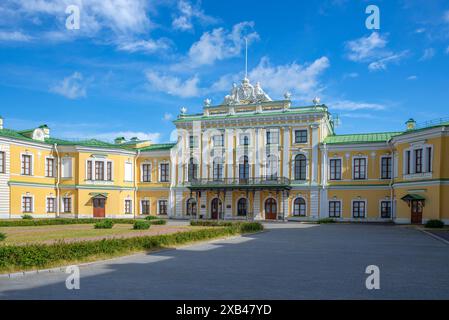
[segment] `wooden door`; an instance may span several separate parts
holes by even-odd
[[[421,201],[413,200],[411,204],[411,223],[414,224],[422,224],[422,220],[423,208],[422,203]]]
[[[277,203],[275,199],[271,198],[270,198],[266,200],[265,205],[265,219],[270,220],[276,220],[277,218]]]
[[[216,198],[212,200],[211,207],[211,218],[214,219],[218,219],[220,211],[221,211],[221,201],[217,198]]]
[[[97,198],[93,199],[93,216],[96,218],[100,218],[105,217],[105,199],[100,198]]]

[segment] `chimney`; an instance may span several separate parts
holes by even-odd
[[[407,131],[415,130],[416,126],[416,121],[412,118],[410,118],[406,123],[405,122],[406,126]]]
[[[118,137],[114,140],[115,144],[121,144],[125,143],[126,139],[123,137]]]
[[[50,138],[50,128],[49,128],[46,124],[39,126],[40,130],[41,128],[44,134],[44,138]]]
[[[4,129],[3,128],[3,119],[0,115],[0,130]]]

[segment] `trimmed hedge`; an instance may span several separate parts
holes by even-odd
[[[191,220],[190,223],[191,226],[222,226],[228,227],[242,222],[223,221],[213,220],[212,220]]]
[[[6,239],[6,235],[5,234],[0,232],[0,241],[2,241]]]
[[[443,228],[444,226],[444,222],[440,220],[435,219],[433,220],[428,220],[425,225],[426,228]]]
[[[316,221],[318,222],[316,223],[320,224],[335,223],[336,221],[332,218],[323,218]]]
[[[138,220],[134,222],[133,230],[146,230],[150,228],[151,224],[150,222],[142,220]]]
[[[102,220],[95,223],[94,228],[97,229],[112,229],[113,226],[115,222],[110,219],[104,219],[106,220]]]
[[[47,219],[20,220],[0,220],[0,227],[9,227],[40,226],[55,225],[78,224],[94,224],[102,220],[98,219],[88,218],[81,218],[77,219],[73,218],[49,218]],[[109,219],[114,221],[115,224],[133,224],[137,219]],[[166,224],[166,220],[151,220],[151,224]],[[165,222],[158,222],[163,221]]]
[[[23,216],[22,214],[22,219],[27,220],[31,220],[34,218],[32,216],[28,214],[24,214]]]
[[[160,218],[156,216],[147,216],[146,215],[145,220],[159,220]]]
[[[155,236],[150,236],[127,238],[122,238],[106,239],[94,241],[71,242],[59,242],[54,244],[10,245],[0,246],[0,271],[16,269],[45,268],[60,263],[78,262],[94,256],[124,254],[135,251],[159,249],[176,245],[222,237],[263,230],[263,226],[259,223],[239,223],[229,227],[208,228]]]

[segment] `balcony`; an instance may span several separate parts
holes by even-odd
[[[258,177],[256,178],[250,178],[246,179],[234,178],[212,179],[199,179],[191,181],[188,188],[192,190],[221,190],[225,189],[244,190],[259,190],[264,189],[287,190],[291,189],[290,183],[290,179],[283,177]]]

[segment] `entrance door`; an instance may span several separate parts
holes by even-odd
[[[100,218],[105,217],[105,199],[101,198],[94,198],[93,201],[93,216],[96,217]]]
[[[270,198],[265,201],[265,219],[272,220],[276,220],[277,218],[277,203],[275,199],[271,198]]]
[[[212,200],[211,207],[211,218],[214,219],[218,219],[221,210],[222,204],[220,199],[216,198]]]
[[[423,208],[422,203],[421,201],[413,200],[411,204],[411,223],[414,224],[422,224],[422,218]]]

